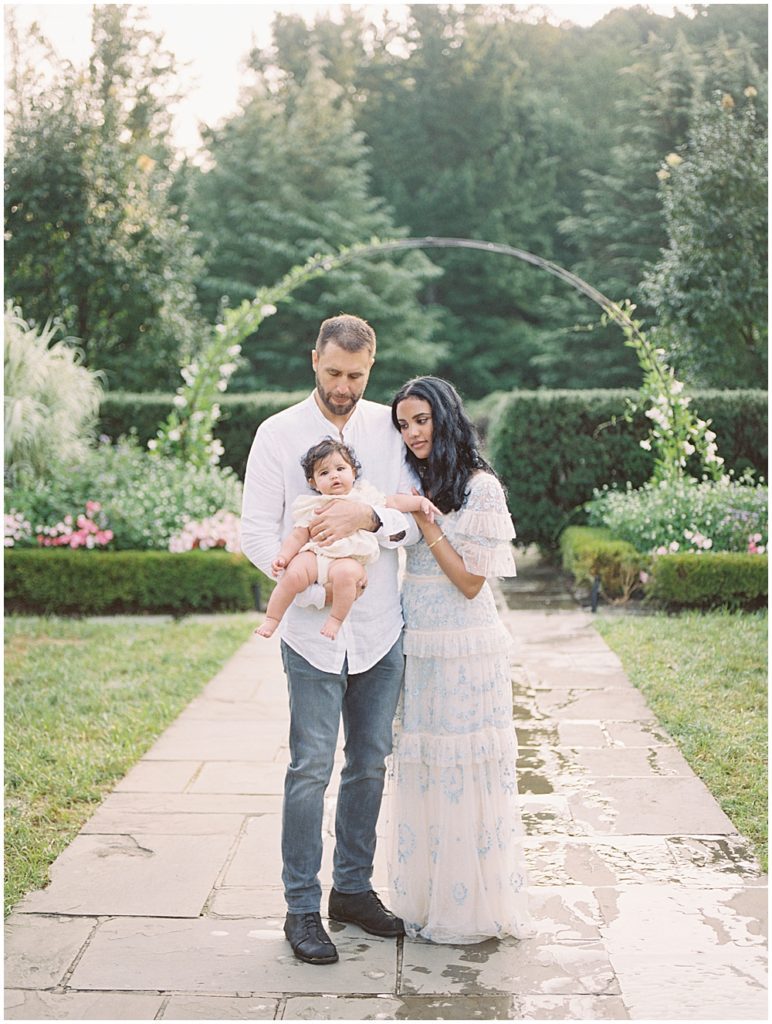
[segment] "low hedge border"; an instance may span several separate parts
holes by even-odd
[[[647,597],[672,609],[727,607],[733,609],[750,610],[763,607],[768,600],[768,555],[727,552],[686,552],[655,557],[652,563],[651,577],[647,585]]]
[[[559,538],[563,567],[580,583],[593,583],[598,577],[602,596],[613,602],[623,602],[642,589],[641,572],[646,573],[645,598],[667,609],[724,607],[749,610],[765,606],[768,596],[768,557],[764,555],[729,552],[689,552],[654,556],[642,554],[626,541],[615,539],[606,528],[575,526],[565,529]]]
[[[6,612],[25,614],[60,615],[137,614],[165,613],[177,616],[192,613],[250,610],[261,604],[274,584],[241,555],[228,553],[222,550],[175,553],[156,551],[91,551],[60,549],[6,549],[4,561],[4,592]]]

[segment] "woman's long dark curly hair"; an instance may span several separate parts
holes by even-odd
[[[400,389],[392,402],[392,420],[396,429],[400,430],[397,414],[398,404],[409,397],[427,401],[431,408],[433,433],[431,451],[427,459],[421,461],[406,447],[406,461],[418,474],[426,494],[444,514],[460,509],[467,495],[469,479],[475,471],[484,470],[495,476],[495,472],[479,452],[479,442],[475,428],[464,409],[460,396],[449,382],[433,376],[422,376],[409,381]]]

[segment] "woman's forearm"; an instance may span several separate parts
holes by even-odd
[[[468,572],[461,557],[451,544],[438,524],[421,521],[419,525],[429,549],[443,572],[464,596],[471,600],[479,593],[485,581],[485,577]]]

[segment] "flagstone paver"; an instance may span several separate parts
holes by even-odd
[[[525,940],[451,947],[375,938],[352,926],[329,925],[342,957],[337,965],[317,967],[296,962],[282,933],[284,907],[280,879],[281,796],[287,753],[287,703],[277,639],[253,638],[242,647],[107,798],[52,868],[50,886],[23,899],[6,923],[6,1018],[11,1019],[282,1019],[286,1020],[491,1019],[766,1019],[766,881],[745,842],[692,771],[592,626],[592,618],[553,594],[551,607],[501,612],[516,642],[512,665],[516,725],[520,746],[519,773],[535,934]],[[322,882],[329,887],[339,752],[326,803]],[[386,895],[385,848],[379,844],[374,883]]]

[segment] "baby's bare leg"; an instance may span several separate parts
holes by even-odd
[[[328,576],[332,586],[332,604],[330,614],[321,631],[322,635],[335,639],[342,623],[352,606],[357,596],[357,587],[365,574],[365,569],[362,564],[351,558],[341,558],[334,561],[330,566]]]
[[[268,603],[264,622],[255,632],[260,636],[269,637],[273,634],[283,616],[296,595],[315,582],[317,578],[317,564],[316,555],[310,551],[301,552],[292,559],[274,589]]]

